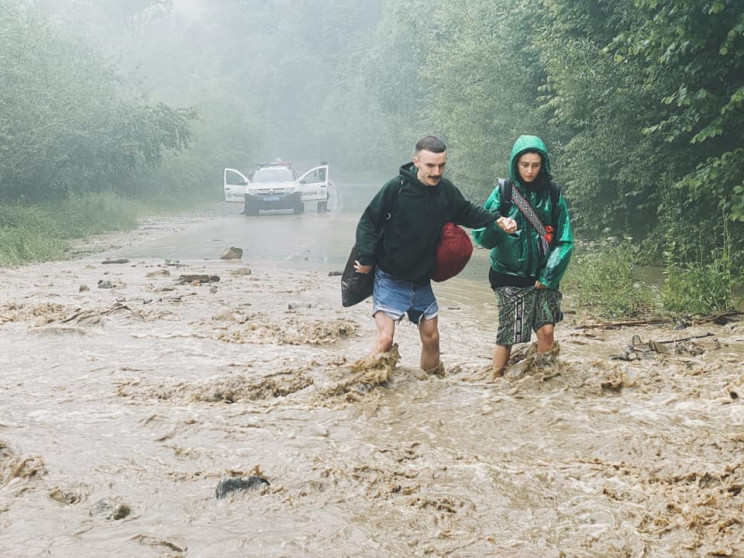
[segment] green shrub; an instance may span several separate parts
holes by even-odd
[[[626,317],[636,317],[651,313],[658,307],[658,296],[655,288],[637,279],[634,274],[638,254],[635,246],[628,240],[618,241],[610,240],[581,247],[576,252],[567,272],[564,284],[564,290],[577,301],[580,306],[586,307],[598,312],[600,316],[611,318]]]
[[[58,203],[42,206],[8,205],[0,206],[0,266],[16,266],[28,263],[64,259],[70,240],[111,231],[126,231],[136,228],[139,216],[158,212],[153,206],[120,197],[112,193],[95,193],[73,197]]]
[[[731,267],[725,257],[718,256],[710,263],[697,262],[684,269],[676,264],[669,264],[665,271],[665,281],[662,293],[662,297],[664,308],[670,311],[686,315],[702,314],[704,315],[733,309],[732,296],[732,290],[734,283]]]
[[[143,203],[120,197],[110,192],[104,192],[72,197],[62,202],[54,208],[55,218],[65,238],[70,239],[117,230],[127,231],[137,227],[137,220],[147,209]]]
[[[706,252],[700,251],[696,261],[690,263],[679,257],[672,244],[665,253],[666,262],[665,281],[662,293],[663,305],[667,310],[685,315],[701,314],[705,315],[717,312],[727,311],[733,309],[733,288],[736,283],[732,254],[732,245],[727,212],[722,213],[722,231],[710,241],[719,243],[719,247]]]
[[[135,200],[122,197],[110,192],[74,195],[66,200],[54,204],[29,206],[25,205],[0,205],[0,266],[17,266],[27,263],[65,259],[70,240],[113,231],[128,231],[137,228],[139,218],[158,214],[181,212],[206,206],[203,197],[198,196],[180,195],[175,198],[165,193],[143,200]]]
[[[62,240],[39,233],[35,233],[31,231],[5,228],[0,228],[0,267],[15,266],[30,262],[48,261],[61,258],[67,244]]]

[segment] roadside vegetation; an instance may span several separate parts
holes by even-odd
[[[632,319],[640,320],[664,318],[672,320],[730,312],[742,307],[743,299],[733,293],[737,284],[727,250],[718,251],[712,258],[703,258],[684,267],[680,263],[669,262],[662,268],[664,273],[657,273],[658,277],[652,278],[645,272],[649,267],[640,248],[629,238],[620,239],[609,238],[602,241],[589,243],[581,242],[576,246],[572,263],[564,279],[564,290],[573,300],[573,304],[603,320]]]
[[[424,133],[440,134],[451,149],[447,173],[472,200],[484,201],[498,178],[505,175],[510,148],[517,135],[528,133],[543,136],[552,154],[553,171],[566,196],[578,238],[583,242],[570,269],[571,279],[604,316],[630,316],[654,309],[678,313],[715,312],[737,305],[733,291],[744,275],[744,148],[739,140],[744,124],[744,3],[737,0],[573,0],[412,0],[405,4],[364,0],[243,3],[100,0],[7,0],[0,7],[0,206],[3,265],[58,257],[67,238],[103,227],[127,229],[137,217],[180,199],[219,201],[222,168],[245,169],[278,156],[304,167],[326,159],[337,172],[382,183],[409,156],[412,144]],[[651,262],[664,267],[664,282],[657,290],[640,288],[634,266]],[[86,218],[75,210],[104,200],[123,205],[109,217]],[[632,242],[606,243],[605,237],[633,238]],[[61,215],[61,207],[69,207],[70,221]]]
[[[140,219],[166,213],[186,212],[204,206],[204,199],[159,200],[155,199],[128,199],[111,192],[76,195],[51,205],[47,204],[29,205],[0,205],[0,267],[14,267],[28,263],[67,259],[71,241],[113,231],[130,231],[136,228]]]
[[[629,239],[611,239],[602,242],[580,243],[576,246],[572,261],[565,277],[563,286],[565,291],[573,296],[575,304],[585,309],[589,309],[599,317],[608,319],[625,318],[638,318],[656,314],[661,311],[661,300],[658,285],[654,285],[639,276],[638,250]]]

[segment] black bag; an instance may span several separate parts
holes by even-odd
[[[358,258],[358,252],[355,244],[351,250],[350,254],[341,278],[342,296],[342,303],[343,307],[350,307],[364,300],[372,295],[374,283],[374,269],[368,273],[357,273],[354,268],[354,263]]]

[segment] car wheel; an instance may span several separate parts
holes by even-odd
[[[298,201],[294,208],[294,214],[300,214],[304,213],[304,203],[300,201]]]
[[[327,213],[328,209],[327,205],[327,201],[322,201],[324,202],[318,202],[317,207],[317,213]]]
[[[250,202],[246,200],[243,213],[245,215],[258,215],[259,211],[258,205],[252,202]]]

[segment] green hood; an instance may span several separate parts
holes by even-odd
[[[538,137],[525,135],[518,138],[513,147],[510,158],[510,178],[518,190],[529,203],[542,223],[554,227],[553,241],[547,256],[539,251],[539,234],[515,203],[510,203],[505,216],[517,221],[517,232],[506,235],[498,225],[473,230],[473,237],[479,245],[490,249],[491,269],[499,274],[523,278],[533,278],[549,288],[557,289],[570,261],[574,240],[566,203],[561,192],[555,202],[550,191],[550,161],[544,144]],[[536,181],[523,186],[515,179],[518,175],[516,166],[519,156],[529,149],[537,152],[543,157],[543,167]],[[501,208],[501,189],[496,185],[485,205],[485,209],[494,210]]]
[[[510,157],[509,172],[510,178],[512,182],[522,184],[518,179],[519,175],[516,167],[518,159],[525,151],[537,151],[541,156],[543,160],[543,167],[541,170],[540,175],[549,177],[551,172],[550,165],[550,161],[546,146],[540,138],[536,136],[526,135],[522,135],[516,141],[513,146]]]

